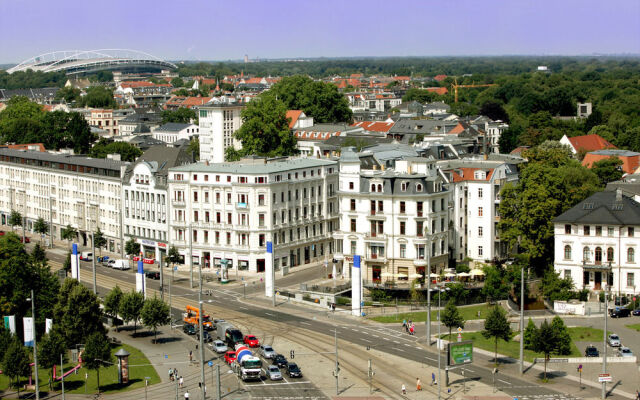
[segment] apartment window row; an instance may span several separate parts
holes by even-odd
[[[597,225],[593,227],[589,225],[583,225],[583,234],[586,236],[590,236],[592,233],[596,236],[603,236],[603,226]],[[620,231],[621,237],[625,232],[627,237],[635,237],[635,231],[634,227],[626,227],[626,229],[620,226]],[[612,237],[615,235],[615,228],[610,226],[609,225],[606,229],[607,236]],[[568,224],[565,224],[565,234],[572,234],[572,225]]]

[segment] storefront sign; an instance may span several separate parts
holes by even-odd
[[[167,244],[165,243],[158,242],[157,245],[158,247],[163,248],[167,248]]]
[[[152,258],[143,258],[142,260],[144,264],[154,264],[155,262],[156,261]],[[140,260],[140,257],[138,256],[134,256],[132,260],[136,262]]]

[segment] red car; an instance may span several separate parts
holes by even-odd
[[[244,338],[243,342],[250,347],[253,348],[259,347],[259,340],[253,335],[245,335]]]
[[[5,231],[0,231],[0,236],[1,236],[5,235]]]
[[[224,361],[230,365],[236,360],[236,352],[234,351],[227,351],[224,355]]]
[[[20,240],[21,242],[26,243],[30,243],[30,238],[28,237],[24,237],[24,242],[22,237],[21,236]]]

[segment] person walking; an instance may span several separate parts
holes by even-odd
[[[414,325],[411,325],[410,330],[410,335],[412,335],[413,337],[414,333]]]
[[[179,379],[179,387],[182,388],[184,383],[184,381],[182,376],[180,376]]]
[[[401,387],[401,393],[404,395],[406,395],[406,388],[404,384],[404,382]]]
[[[406,319],[403,319],[402,323],[402,327],[405,331],[406,333],[407,329],[407,323]]]
[[[421,391],[422,389],[421,382],[419,378],[420,377],[416,378],[416,389],[417,391]]]
[[[190,364],[192,363],[193,359],[193,354],[191,350],[189,352],[189,358]]]
[[[184,393],[184,398],[188,400],[190,397],[188,390]]]
[[[169,368],[169,377],[170,381],[174,381],[174,372],[172,368]]]
[[[437,384],[435,374],[436,373],[432,372],[432,380],[431,384],[432,386]]]

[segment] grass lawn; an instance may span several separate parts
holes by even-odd
[[[411,320],[414,322],[425,322],[427,319],[427,314],[426,310],[421,312],[414,312],[393,314],[371,317],[371,320],[384,323],[401,323],[403,319]],[[464,306],[458,307],[458,309],[465,320],[484,319],[488,313],[492,306],[485,303],[471,306]],[[431,317],[432,321],[437,321],[437,310],[431,310]],[[478,312],[480,312],[480,317],[478,317]]]
[[[125,344],[121,345],[112,345],[111,352],[113,354],[123,347],[131,354],[129,357],[129,383],[122,388],[117,382],[118,378],[116,360],[113,356],[114,365],[100,368],[100,384],[101,392],[108,394],[120,391],[126,391],[142,387],[144,387],[144,377],[150,377],[149,384],[159,383],[160,379],[153,366],[144,364],[149,364],[149,360],[137,349],[128,345]],[[86,383],[86,389],[87,393],[97,393],[97,384],[96,371],[90,370],[83,367],[79,369],[77,374],[71,374],[65,378],[65,393],[80,394],[85,394],[85,373],[88,373],[88,379]],[[50,370],[39,368],[40,390],[45,391],[49,390],[49,384]],[[9,380],[6,376],[0,374],[0,390],[7,390],[8,386]],[[76,366],[71,363],[67,363],[64,367],[66,371]],[[54,390],[60,390],[61,384],[58,382],[53,385]],[[27,379],[23,378],[21,382],[23,385],[27,383]]]
[[[629,325],[624,325],[628,328],[633,329],[640,332],[640,324],[633,324]]]
[[[587,327],[573,327],[568,329],[573,342],[578,341],[602,340],[603,330]],[[475,347],[494,353],[494,339],[485,339],[481,332],[470,332],[468,333],[462,333],[463,340],[473,340]],[[498,344],[498,353],[510,357],[517,359],[519,358],[519,342],[515,341],[505,342],[499,339]],[[534,358],[544,358],[544,354],[525,349],[524,356],[526,361],[532,362]],[[551,355],[553,357],[580,357],[583,355],[581,350],[573,343],[571,345],[571,354],[564,356]],[[448,341],[448,334],[441,336]],[[452,334],[454,342],[458,334]]]

